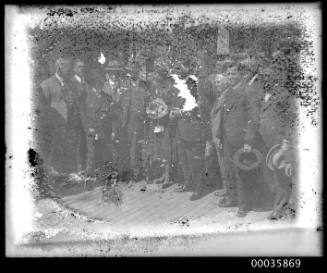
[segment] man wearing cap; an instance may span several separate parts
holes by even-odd
[[[40,84],[41,89],[39,93],[42,103],[42,113],[39,114],[47,117],[42,123],[41,130],[42,134],[41,139],[41,150],[47,166],[59,172],[69,172],[73,171],[73,166],[71,166],[69,158],[70,158],[67,134],[68,110],[69,107],[72,102],[71,87],[69,80],[71,68],[69,59],[59,58],[55,63],[56,72],[53,76],[47,79]]]
[[[245,140],[245,149],[251,149],[254,145],[255,139],[259,134],[262,138],[264,142],[261,149],[266,159],[264,166],[264,177],[271,189],[275,194],[275,199],[273,212],[269,216],[270,219],[277,219],[281,217],[290,200],[292,181],[292,176],[290,159],[285,161],[286,154],[290,155],[291,146],[296,140],[296,135],[295,123],[297,118],[294,100],[292,96],[284,86],[288,74],[286,65],[281,69],[273,66],[279,58],[283,58],[278,53],[269,68],[265,68],[260,76],[261,84],[260,88],[252,88],[249,92],[251,100],[250,122],[248,123],[247,134]],[[284,157],[284,164],[277,163]]]

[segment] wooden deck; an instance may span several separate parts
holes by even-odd
[[[152,184],[148,185],[143,181],[138,183],[127,185],[120,185],[123,195],[123,200],[121,205],[117,206],[113,204],[104,204],[102,200],[101,188],[99,187],[91,191],[64,197],[64,201],[66,205],[88,216],[89,217],[122,224],[144,223],[145,224],[157,222],[175,221],[184,218],[190,218],[194,219],[211,213],[219,209],[217,205],[217,198],[212,191],[198,200],[190,201],[191,192],[179,193],[174,191],[178,185],[174,185],[166,189],[161,189],[161,185]]]

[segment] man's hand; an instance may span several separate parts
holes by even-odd
[[[211,155],[214,148],[212,143],[211,141],[207,141],[206,143],[205,150],[205,157],[209,157]]]
[[[246,144],[244,144],[243,151],[245,152],[249,152],[253,149],[252,148],[250,145]]]
[[[281,150],[283,151],[287,151],[289,148],[289,141],[285,139],[284,139],[281,146]]]
[[[182,110],[178,108],[173,108],[170,112],[169,117],[172,118],[178,117],[182,115]]]
[[[217,148],[222,149],[222,146],[220,138],[216,138],[218,137],[214,138],[214,140],[213,140]]]

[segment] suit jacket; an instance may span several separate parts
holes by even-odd
[[[81,112],[82,126],[84,131],[86,132],[90,129],[96,129],[97,125],[97,123],[96,114],[100,104],[101,97],[100,92],[93,88],[88,88],[84,91],[86,92],[84,99],[81,104]]]
[[[245,142],[252,145],[255,140],[257,135],[260,134],[268,147],[281,142],[285,138],[289,140],[294,140],[296,131],[294,127],[294,121],[296,121],[297,116],[297,112],[295,108],[295,102],[293,98],[285,88],[281,87],[277,87],[272,91],[267,93],[265,92],[261,81],[258,80],[246,89],[248,109],[248,117],[247,132],[245,138]]]
[[[244,138],[246,130],[247,120],[246,97],[244,93],[244,89],[247,82],[246,80],[242,80],[236,87],[230,87],[224,91],[219,98],[214,110],[212,113],[213,117],[214,115],[212,132],[213,136],[219,138],[224,143],[228,143],[234,146],[238,146],[244,142]]]
[[[202,120],[206,123],[206,127],[204,128],[205,132],[205,136],[206,140],[210,140],[212,137],[211,132],[210,125],[212,125],[212,120],[211,111],[218,96],[221,90],[217,90],[215,85],[213,83],[213,74],[205,77],[199,77],[198,84],[198,91],[200,98],[200,106],[199,104]]]
[[[69,83],[65,83],[63,87],[58,79],[57,79],[55,75],[53,75],[53,76],[43,81],[40,85],[42,89],[44,100],[49,107],[57,111],[66,122],[68,117],[69,90],[71,87]]]
[[[132,84],[131,87],[123,92],[120,98],[119,103],[121,107],[122,111],[122,123],[123,127],[125,125],[129,122],[130,114],[136,115],[142,118],[145,112],[145,101],[146,91],[144,88]]]
[[[85,104],[85,99],[87,95],[87,90],[89,89],[88,85],[84,82],[85,83],[80,83],[74,76],[71,80],[72,96],[72,101],[68,108],[68,115],[69,125],[73,127],[78,127],[80,130],[80,126],[85,132],[87,128],[85,126],[83,119],[83,113]]]
[[[102,91],[99,95],[97,102],[97,108],[95,112],[95,127],[97,133],[100,138],[106,137],[111,137],[111,135],[109,136],[108,133],[112,133],[113,130],[117,135],[120,131],[120,128],[122,124],[122,110],[119,104],[113,101],[111,97],[103,92]]]
[[[177,122],[177,137],[185,142],[191,143],[204,144],[206,140],[206,129],[207,125],[200,117],[199,109],[195,109],[191,111],[184,112]]]

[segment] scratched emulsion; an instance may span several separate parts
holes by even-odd
[[[40,227],[46,230],[57,229],[69,238],[69,228],[76,230],[83,225],[83,231],[77,237],[82,234],[91,238],[100,229],[105,231],[104,221],[118,225],[118,229],[140,224],[151,225],[160,225],[160,221],[184,228],[192,228],[196,222],[205,219],[226,221],[226,230],[237,230],[237,225],[250,225],[266,221],[267,212],[252,212],[239,224],[235,218],[235,209],[222,210],[218,208],[214,193],[208,195],[206,200],[191,205],[187,203],[188,193],[184,193],[178,196],[171,190],[164,194],[153,185],[140,184],[136,186],[122,185],[120,190],[126,192],[123,198],[130,198],[130,202],[124,201],[120,208],[111,205],[106,207],[101,202],[100,181],[88,182],[77,177],[73,179],[68,175],[48,173],[40,164],[42,160],[38,151],[42,145],[47,146],[39,133],[40,122],[46,110],[39,108],[39,89],[40,83],[54,74],[54,62],[60,56],[72,59],[81,58],[86,62],[86,80],[95,86],[106,79],[101,71],[98,60],[103,54],[108,58],[117,58],[127,65],[143,61],[141,52],[151,58],[159,57],[161,64],[174,74],[195,74],[197,49],[205,47],[209,50],[216,50],[217,34],[216,24],[207,15],[197,16],[175,7],[157,8],[153,7],[152,12],[144,11],[139,7],[127,11],[115,6],[100,6],[102,7],[45,8],[39,10],[47,15],[37,26],[29,30],[29,35],[32,46],[31,55],[34,62],[33,71],[35,117],[34,132],[36,146],[28,150],[28,156],[31,167],[31,174],[35,179],[37,198],[43,206],[39,205],[38,219]],[[265,51],[272,53],[283,43],[287,44],[289,54],[276,57],[274,66],[277,73],[287,70],[289,75],[286,81],[288,96],[294,98],[298,104],[297,112],[304,111],[314,127],[318,125],[317,114],[320,103],[315,74],[306,72],[305,68],[309,67],[316,58],[310,34],[303,23],[289,15],[280,22],[275,21],[266,23],[241,21],[236,21],[234,16],[225,12],[219,15],[216,22],[226,26],[230,34],[230,49],[234,52],[247,52],[249,56]],[[302,128],[298,116],[286,106],[280,106],[280,110],[294,129],[294,134],[300,134]],[[32,241],[39,241],[51,239],[51,233],[42,233],[32,236]],[[69,212],[70,208],[90,218],[88,219]],[[106,250],[99,249],[101,255],[110,254],[110,247]],[[295,216],[296,208],[289,208],[289,214]],[[51,203],[53,198],[60,199],[58,205]],[[52,237],[60,241],[60,232]],[[65,158],[65,164],[70,164],[71,159]],[[266,14],[267,10],[263,9],[259,13]]]

